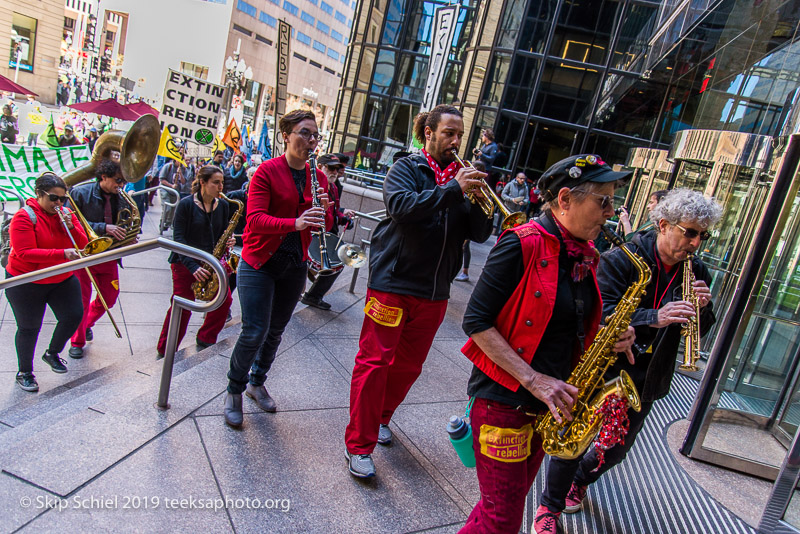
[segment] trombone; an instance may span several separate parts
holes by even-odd
[[[113,239],[106,236],[100,237],[95,233],[82,214],[68,191],[67,190],[66,195],[75,213],[89,240],[89,242],[83,250],[79,251],[84,256],[92,255],[103,252],[109,248],[113,244]]]
[[[525,223],[527,218],[525,214],[521,212],[515,212],[511,213],[488,185],[485,180],[481,179],[482,185],[477,188],[483,194],[482,198],[476,196],[473,191],[467,191],[466,195],[473,204],[477,204],[482,210],[488,218],[493,218],[495,204],[504,218],[501,226],[503,230],[515,227]],[[452,151],[457,162],[464,167],[474,168],[471,163],[463,161],[459,156],[455,148]]]
[[[87,275],[95,289],[97,296],[105,310],[114,328],[117,339],[122,337],[119,329],[95,280],[88,267],[83,267]],[[66,220],[68,213],[66,215],[64,208],[60,206],[56,206],[55,208],[61,220],[63,226],[73,245],[75,250],[81,258],[90,255],[86,251],[91,243],[86,248],[81,249],[77,244],[70,230]],[[94,240],[95,241],[106,239],[110,242],[111,238],[99,238]],[[82,219],[80,212],[76,212],[78,217]],[[81,221],[84,226],[88,227],[85,221]],[[72,202],[71,197],[69,202]],[[103,250],[108,247],[106,246]]]

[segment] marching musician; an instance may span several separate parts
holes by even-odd
[[[67,373],[66,362],[59,356],[69,338],[80,324],[83,316],[83,308],[81,304],[81,285],[74,273],[67,273],[6,289],[5,294],[13,312],[17,325],[15,340],[18,363],[17,383],[24,391],[35,392],[40,389],[33,373],[33,363],[35,348],[47,305],[52,309],[57,322],[48,347],[42,358],[56,373]],[[39,270],[79,258],[57,212],[63,205],[66,199],[66,186],[63,180],[52,172],[46,172],[34,181],[36,198],[27,199],[24,207],[15,214],[10,224],[10,238],[12,247],[6,268],[6,279]],[[75,215],[71,214],[64,219],[78,247],[84,247],[88,241],[85,233]]]
[[[601,302],[595,274],[599,255],[591,243],[613,212],[613,192],[631,173],[615,172],[596,155],[576,155],[557,162],[542,175],[539,182],[545,201],[541,217],[503,233],[490,253],[466,309],[462,327],[470,338],[461,351],[474,363],[467,391],[472,400],[470,419],[481,496],[461,533],[514,533],[520,530],[526,496],[535,478],[544,455],[540,436],[534,432],[538,415],[549,411],[561,423],[559,412],[569,419],[579,389],[564,382],[597,333],[601,317]],[[634,332],[629,328],[614,347],[619,352],[630,352]],[[515,448],[494,446],[502,442],[514,442]]]
[[[346,229],[350,227],[352,219],[356,214],[353,210],[341,208],[340,202],[343,185],[339,182],[339,178],[344,175],[345,164],[341,162],[336,154],[326,154],[317,159],[318,167],[325,172],[331,186],[328,191],[330,208],[334,222],[329,233],[339,235],[339,226],[343,225]],[[324,295],[329,291],[341,271],[339,270],[329,274],[318,274],[309,290],[303,294],[300,300],[303,304],[324,310],[329,310],[332,306],[323,300]],[[329,254],[336,254],[336,250],[328,250]]]
[[[99,236],[107,236],[118,242],[126,237],[125,229],[115,224],[119,210],[127,205],[118,192],[126,183],[118,163],[110,159],[104,159],[97,166],[97,182],[85,183],[75,186],[70,193],[75,205],[71,207],[82,214],[93,231]],[[85,270],[81,269],[75,272],[81,284],[81,294],[84,312],[82,323],[71,338],[71,346],[68,353],[71,358],[78,359],[83,358],[86,342],[93,340],[92,328],[106,310],[99,296],[92,301],[92,284]],[[93,266],[89,269],[109,310],[115,305],[120,291],[119,286],[118,261],[115,260]]]
[[[464,131],[461,111],[451,105],[438,105],[430,111],[418,114],[414,122],[414,136],[425,147],[421,153],[401,158],[390,169],[383,184],[383,195],[388,217],[377,225],[371,242],[370,269],[365,314],[351,382],[350,399],[350,420],[344,434],[350,474],[359,478],[375,477],[375,466],[371,455],[377,443],[388,445],[392,439],[389,423],[394,412],[420,374],[435,335],[445,315],[451,284],[461,266],[464,239],[484,243],[491,233],[491,221],[477,204],[471,204],[464,194],[469,188],[479,188],[486,174],[473,168],[461,168],[452,152],[460,147]]]
[[[571,460],[552,458],[548,468],[546,484],[535,519],[536,534],[555,533],[557,520],[561,512],[574,513],[581,509],[588,487],[614,466],[622,462],[635,441],[655,400],[667,396],[674,373],[676,357],[681,339],[681,328],[696,312],[691,303],[683,299],[681,284],[688,254],[695,253],[710,236],[709,231],[721,218],[722,208],[712,199],[704,197],[702,193],[685,189],[677,189],[669,192],[649,213],[654,226],[653,230],[637,233],[625,246],[643,258],[651,270],[651,280],[629,324],[635,328],[636,342],[632,348],[635,364],[620,358],[607,372],[606,379],[617,377],[623,369],[630,375],[641,397],[641,411],[628,410],[629,428],[623,442],[606,450],[601,466],[596,448],[591,448],[581,457]],[[612,313],[628,287],[633,284],[638,274],[621,249],[613,249],[602,256],[597,277],[602,297],[604,317]],[[699,258],[695,257],[690,265],[695,277],[694,287],[699,307],[700,335],[707,333],[715,321],[709,286],[711,279],[709,271]]]
[[[173,239],[177,242],[211,253],[226,230],[234,211],[227,201],[219,197],[224,183],[224,174],[218,167],[206,165],[198,171],[192,185],[192,195],[180,200],[177,206],[173,226]],[[196,281],[208,281],[214,273],[196,259],[172,251],[169,258],[173,282],[173,296],[179,296],[193,301],[196,297],[191,285]],[[231,291],[228,287],[226,298],[222,306],[206,314],[204,321],[196,336],[196,344],[199,350],[208,347],[216,343],[218,334],[223,328],[232,303]],[[171,305],[167,312],[157,346],[157,359],[162,358],[165,354],[171,311]],[[185,334],[191,315],[190,310],[182,310],[180,325],[176,347],[179,345]],[[231,234],[226,245],[231,248],[236,242]]]
[[[278,124],[285,143],[285,154],[262,163],[251,180],[248,192],[247,221],[243,237],[243,250],[237,276],[242,315],[242,331],[231,356],[228,387],[224,407],[224,419],[229,426],[237,427],[242,425],[242,393],[246,392],[265,412],[276,412],[276,405],[265,386],[266,376],[273,363],[282,335],[302,292],[307,274],[307,261],[312,229],[324,231],[331,223],[327,194],[328,182],[323,172],[316,172],[319,189],[312,191],[313,178],[307,160],[316,148],[320,138],[314,113],[310,111],[295,110],[283,116]]]

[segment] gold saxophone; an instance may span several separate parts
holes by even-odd
[[[699,358],[700,336],[700,328],[699,315],[700,309],[698,296],[694,288],[694,283],[696,279],[692,269],[692,261],[694,257],[691,253],[685,261],[683,267],[682,293],[683,299],[692,305],[694,312],[694,316],[689,318],[688,322],[683,325],[681,334],[684,338],[684,360],[679,369],[687,371],[698,371],[696,363]]]
[[[138,239],[141,226],[141,217],[137,206],[133,198],[121,187],[117,189],[119,196],[128,206],[124,208],[120,207],[118,211],[116,225],[125,231],[125,237],[121,240],[115,242],[108,248],[112,249],[124,246],[134,242]]]
[[[231,199],[220,192],[220,198],[237,205],[237,209],[230,221],[226,229],[218,241],[212,253],[213,256],[224,263],[223,257],[228,251],[227,242],[232,235],[244,210],[244,204],[240,201]],[[194,293],[196,300],[205,301],[209,301],[213,299],[219,290],[219,281],[217,275],[207,263],[203,263],[203,268],[212,273],[210,277],[203,281],[195,281],[191,287]],[[230,266],[233,262],[233,257],[228,260]]]
[[[626,398],[630,407],[637,411],[642,408],[638,392],[629,375],[623,370],[618,377],[604,384],[603,379],[606,372],[617,359],[617,354],[612,350],[621,335],[625,332],[651,278],[651,271],[643,259],[623,246],[622,240],[607,227],[603,225],[602,229],[608,240],[623,250],[638,272],[638,281],[628,288],[616,307],[614,313],[606,319],[606,324],[598,333],[595,339],[567,380],[569,384],[576,386],[580,391],[572,410],[573,420],[558,423],[550,412],[542,416],[537,423],[536,430],[541,436],[543,450],[549,455],[565,459],[573,459],[581,455],[591,445],[602,424],[602,417],[596,415],[597,410],[604,404],[606,398],[613,394]]]

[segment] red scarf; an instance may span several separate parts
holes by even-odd
[[[438,164],[429,154],[424,148],[422,152],[425,156],[429,165],[434,171],[437,185],[442,186],[446,184],[454,178],[460,167],[458,163],[454,161],[443,170],[441,170]]]
[[[572,276],[574,281],[580,281],[591,272],[595,272],[599,261],[599,252],[594,247],[593,241],[583,241],[579,240],[572,235],[554,215],[553,219],[561,232],[563,241],[567,252],[568,257],[575,259],[576,262],[573,268]]]

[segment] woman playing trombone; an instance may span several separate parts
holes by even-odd
[[[59,355],[81,322],[83,311],[80,282],[71,272],[6,289],[6,296],[14,314],[17,325],[15,340],[19,370],[15,381],[24,391],[38,392],[39,387],[33,372],[34,354],[46,307],[50,306],[57,320],[48,348],[42,358],[56,374],[68,372],[65,362]],[[26,206],[15,214],[10,225],[10,238],[13,245],[6,268],[6,279],[63,263],[80,258],[67,231],[67,227],[78,247],[84,247],[89,240],[74,214],[63,209],[66,198],[66,186],[63,180],[52,172],[46,172],[35,181],[36,198],[27,199]],[[63,221],[59,213],[63,210]]]

